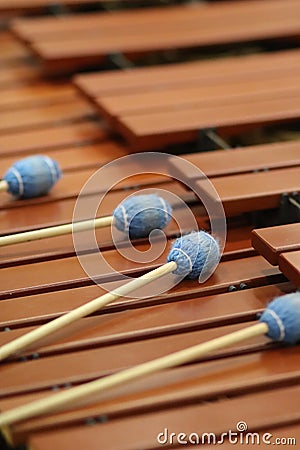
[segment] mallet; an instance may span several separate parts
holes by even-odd
[[[47,156],[35,155],[20,160],[14,164],[8,169],[0,183],[0,192],[8,192],[17,198],[26,199],[37,197],[47,194],[54,184],[58,181],[61,176],[61,171],[56,161]]]
[[[134,239],[148,236],[153,229],[162,229],[168,224],[171,219],[172,209],[169,203],[161,197],[154,194],[148,195],[137,195],[129,197],[116,208],[111,216],[92,219],[79,222],[44,228],[32,231],[24,232],[0,237],[0,246],[10,245],[25,242],[69,234],[73,232],[84,231],[94,228],[102,228],[114,224],[119,231],[128,232],[131,239]]]
[[[90,396],[95,395],[112,388],[157,372],[187,363],[221,349],[253,337],[262,335],[266,335],[274,341],[280,341],[286,344],[296,344],[300,339],[300,292],[279,297],[272,301],[261,316],[258,323],[242,330],[191,347],[165,356],[116,373],[107,377],[99,379],[54,395],[45,399],[41,399],[6,412],[0,415],[0,427],[5,426],[40,415],[49,413],[58,409],[75,406],[77,402]]]
[[[167,263],[154,270],[119,287],[113,291],[105,294],[36,329],[1,347],[0,348],[0,361],[13,354],[25,349],[30,345],[35,344],[41,339],[55,332],[64,328],[77,320],[86,316],[96,311],[117,299],[125,296],[139,288],[146,285],[159,278],[171,272],[182,277],[187,276],[193,279],[201,276],[206,277],[212,273],[219,261],[219,246],[215,239],[209,234],[202,231],[186,235],[176,240],[172,247],[167,259]]]

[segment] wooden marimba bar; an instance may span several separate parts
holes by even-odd
[[[93,315],[79,320],[67,329],[0,364],[0,412],[53,394],[141,363],[242,328],[253,323],[272,298],[297,290],[300,284],[300,247],[297,209],[288,199],[296,200],[300,187],[300,154],[298,141],[285,141],[210,152],[195,152],[181,156],[195,166],[195,170],[182,174],[182,167],[171,160],[170,175],[140,174],[124,180],[107,193],[98,215],[108,215],[127,196],[146,188],[161,189],[176,195],[189,205],[200,228],[210,230],[209,220],[200,199],[175,178],[183,174],[194,187],[201,183],[198,168],[210,178],[222,201],[228,220],[228,234],[222,259],[214,275],[203,284],[186,279],[170,290],[149,298],[122,298]],[[93,173],[107,163],[140,149],[173,149],[164,146],[194,140],[200,128],[216,128],[229,140],[250,127],[257,129],[267,124],[297,122],[299,115],[297,100],[300,51],[296,48],[241,57],[233,57],[75,76],[75,85],[69,80],[47,80],[37,64],[32,64],[30,51],[8,31],[1,32],[0,78],[0,169],[2,173],[19,158],[44,152],[58,161],[65,175],[47,196],[29,200],[14,200],[2,193],[0,206],[1,236],[71,222],[79,191]],[[299,425],[299,346],[287,348],[263,338],[256,338],[190,364],[165,371],[83,402],[70,410],[53,413],[14,424],[2,430],[3,440],[13,447],[22,444],[33,450],[82,450],[131,450],[194,447],[195,434],[212,433],[217,439],[230,430],[237,431],[237,424],[243,422],[256,439],[250,447],[261,448],[257,440],[269,433],[270,444],[300,442]],[[289,7],[276,0],[252,2],[213,2],[200,8],[183,5],[112,13],[94,13],[55,19],[49,17],[14,21],[13,30],[43,59],[45,68],[63,73],[104,61],[103,56],[116,51],[119,38],[124,38],[124,53],[136,57],[153,50],[220,44],[230,27],[229,42],[293,39],[299,35],[298,1],[289,0]],[[123,275],[136,277],[164,262],[172,241],[181,232],[190,232],[188,220],[175,203],[181,229],[172,221],[166,229],[167,245],[160,257],[146,264],[126,260],[115,248],[110,229],[96,232],[99,248],[114,271],[96,262],[101,286],[96,285],[82,269],[70,235],[2,247],[0,257],[0,346],[100,295]],[[85,191],[85,200],[92,203],[109,183],[109,172],[102,186]],[[148,240],[138,240],[134,245],[142,252],[149,248]],[[213,24],[213,28],[198,32],[199,20]],[[151,27],[162,27],[168,15],[170,20],[154,39]],[[265,216],[272,218],[267,228],[251,230],[262,223]],[[227,434],[221,447],[229,449],[232,445]],[[88,248],[84,257],[93,258],[93,251]],[[132,17],[140,18],[134,30]],[[152,244],[155,251],[161,245],[158,240]],[[111,33],[118,27],[121,31],[118,37]],[[211,448],[206,438],[201,447]],[[274,21],[265,21],[274,11]],[[100,27],[105,36],[99,41]],[[86,50],[90,38],[90,55]]]

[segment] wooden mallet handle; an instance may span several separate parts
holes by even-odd
[[[109,226],[114,223],[114,219],[112,216],[98,218],[56,226],[30,231],[4,236],[0,237],[0,246],[4,246],[32,241],[47,238],[55,237],[70,234],[73,232],[77,232],[86,231],[93,228],[101,228]]]
[[[256,336],[264,335],[269,332],[267,323],[259,323],[252,326],[192,347],[168,355],[142,364],[94,381],[70,389],[47,398],[38,400],[20,407],[11,410],[0,415],[0,427],[6,426],[11,424],[43,414],[49,413],[61,409],[68,409],[69,407],[76,406],[76,402],[123,384],[157,372],[166,369],[187,363],[216,351]]]

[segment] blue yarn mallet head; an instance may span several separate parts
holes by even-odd
[[[3,178],[8,184],[8,192],[12,194],[15,197],[25,199],[41,196],[47,194],[54,184],[58,181],[61,176],[61,172],[57,163],[47,156],[36,155],[22,159],[15,163],[5,174]]]
[[[135,239],[148,236],[150,232],[156,229],[163,229],[170,222],[172,215],[172,209],[169,203],[161,197],[155,194],[148,195],[140,195],[132,196],[123,201],[113,212],[114,223],[119,231],[128,232],[131,239]]]
[[[218,264],[220,259],[220,250],[217,241],[209,233],[202,231],[194,232],[177,239],[173,245],[167,259],[168,262],[173,261],[177,263],[177,270],[173,273],[193,279],[200,278],[204,280],[208,278],[211,275]]]
[[[300,292],[288,294],[277,298],[271,302],[258,320],[267,324],[269,329],[267,336],[275,341],[280,341],[290,345],[295,344],[300,340]]]

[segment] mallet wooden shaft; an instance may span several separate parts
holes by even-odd
[[[105,294],[73,310],[66,314],[61,316],[10,342],[0,348],[0,360],[2,360],[13,354],[17,353],[40,340],[53,333],[64,328],[77,320],[86,316],[100,309],[118,298],[123,297],[137,289],[146,285],[170,272],[175,271],[177,266],[175,262],[169,262],[147,273],[142,276],[131,281],[119,287],[113,291]]]
[[[114,220],[112,216],[103,217],[77,222],[56,226],[51,227],[47,227],[42,229],[24,232],[0,237],[0,246],[4,246],[26,242],[47,238],[55,237],[70,234],[73,232],[77,232],[86,231],[92,228],[100,228],[108,226],[112,224]]]
[[[96,380],[80,386],[53,395],[45,399],[41,399],[9,411],[0,415],[0,427],[6,426],[27,419],[58,410],[62,407],[64,409],[69,407],[76,406],[76,402],[93,395],[95,395],[124,383],[132,381],[159,371],[187,363],[216,351],[256,336],[265,335],[268,331],[268,325],[265,323],[259,323],[252,326],[212,340],[168,355],[116,373],[110,376]]]
[[[0,192],[6,192],[8,189],[8,184],[5,180],[1,180],[0,183]]]

